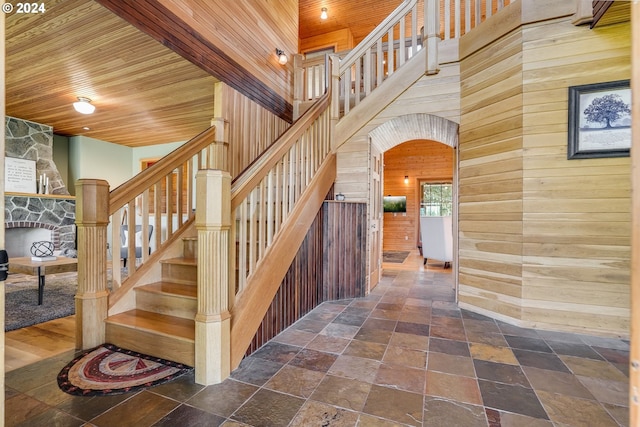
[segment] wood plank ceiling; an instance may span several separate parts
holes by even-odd
[[[6,115],[53,126],[55,133],[68,136],[81,135],[132,147],[187,140],[208,127],[213,114],[213,86],[217,80],[202,67],[195,65],[154,39],[135,28],[95,1],[89,0],[51,0],[46,2],[46,14],[7,14],[6,19]],[[399,4],[402,0],[301,0],[299,36],[304,38],[349,27],[356,42],[361,40]],[[93,115],[82,115],[73,109],[72,104],[78,96],[89,97],[97,108]],[[327,7],[329,18],[323,21],[319,18],[321,7]]]
[[[189,139],[208,127],[213,114],[213,87],[215,79],[197,66],[189,62],[91,0],[63,0],[46,2],[47,12],[40,14],[10,14],[6,20],[6,109],[7,115],[53,126],[55,133],[63,135],[83,135],[132,147],[185,140]],[[97,108],[93,115],[84,115],[76,112],[72,106],[77,96],[89,97]]]

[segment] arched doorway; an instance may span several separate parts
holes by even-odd
[[[380,125],[369,133],[370,147],[370,157],[369,213],[371,226],[369,230],[369,288],[376,285],[381,275],[382,263],[383,227],[383,218],[382,203],[384,175],[384,153],[408,141],[423,140],[433,141],[453,148],[452,169],[453,207],[452,211],[453,225],[453,247],[454,257],[452,265],[452,271],[454,278],[454,285],[457,291],[458,275],[457,249],[458,221],[458,160],[457,156],[458,136],[458,124],[447,119],[429,114],[410,114],[393,118]],[[410,238],[415,241],[415,234]]]

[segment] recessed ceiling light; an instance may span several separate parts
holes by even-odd
[[[87,131],[91,129],[90,128],[86,126],[82,128],[82,129]]]

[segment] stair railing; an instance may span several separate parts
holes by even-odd
[[[339,92],[341,117],[345,116],[388,77],[399,68],[422,47],[418,42],[420,36],[418,0],[406,0],[401,4],[357,46],[341,60],[339,71]]]
[[[236,242],[237,248],[236,271],[236,295],[244,290],[249,278],[283,227],[290,213],[324,161],[331,151],[330,132],[329,91],[298,120],[261,156],[233,181],[231,206],[233,222],[231,239]]]
[[[179,235],[185,227],[193,222],[195,214],[195,174],[197,170],[211,168],[214,160],[214,142],[217,128],[211,127],[195,137],[134,177],[129,181],[110,192],[109,203],[109,211],[111,231],[112,273],[112,293],[110,299],[110,307],[131,287],[126,285],[137,270],[141,269],[149,258],[173,241],[175,236]],[[122,264],[124,269],[116,268]]]

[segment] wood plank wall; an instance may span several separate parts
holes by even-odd
[[[383,250],[398,251],[416,250],[419,237],[420,182],[452,182],[453,176],[453,148],[439,142],[427,140],[412,140],[404,143],[384,152],[384,178],[383,195],[403,195],[407,197],[407,215],[390,213],[384,213],[383,224]],[[405,185],[404,176],[409,176],[409,183]]]
[[[337,150],[337,168],[336,191],[344,194],[348,201],[367,201],[369,197],[369,162],[370,158],[369,147],[370,141],[369,134],[375,129],[393,119],[415,113],[431,114],[458,123],[460,119],[460,69],[458,64],[443,64],[439,73],[433,76],[424,76],[391,102],[385,109],[378,114]],[[420,126],[414,127],[403,124],[396,130],[401,135],[411,135],[405,141],[427,137]],[[392,147],[385,146],[381,148],[385,151]],[[446,52],[440,51],[441,57]],[[373,139],[370,143],[377,144]],[[378,90],[384,90],[382,85]],[[346,121],[351,120],[347,115]]]
[[[631,75],[631,40],[629,23],[601,27],[591,30],[586,27],[575,27],[567,21],[551,21],[525,27],[523,31],[524,160],[523,193],[523,320],[535,324],[611,334],[627,335],[629,326],[631,206],[631,170],[629,157],[567,160],[567,86],[628,79]]]
[[[252,353],[278,334],[301,318],[322,302],[364,296],[366,285],[366,204],[331,201],[327,200],[319,211],[302,244],[247,351],[247,355]]]
[[[520,319],[520,300],[522,296],[522,177],[523,160],[522,155],[522,37],[520,31],[514,31],[461,61],[461,114],[459,150],[459,302],[515,319]]]
[[[275,8],[263,2],[246,3],[197,0],[166,0],[162,1],[142,0],[96,0],[102,5],[172,50],[218,79],[241,91],[251,99],[288,121],[292,121],[293,112],[292,101],[291,63],[285,66],[279,65],[275,49],[280,48],[291,54],[297,47],[297,3],[291,0],[279,2]]]
[[[160,0],[162,5],[186,22],[203,38],[224,52],[234,61],[263,83],[268,89],[274,91],[291,105],[293,100],[291,75],[292,55],[298,51],[298,2],[294,0],[283,0],[278,2],[205,0]],[[279,64],[275,52],[276,48],[284,50],[289,57],[289,62],[284,66]]]
[[[355,46],[353,36],[348,28],[345,29],[334,31],[316,36],[300,39],[299,46],[300,53],[305,53],[330,48],[334,48],[334,52],[340,52],[352,49]]]
[[[220,90],[215,92],[221,97],[222,109],[222,117],[228,121],[229,163],[229,171],[234,178],[238,175],[279,137],[288,129],[289,123],[224,83],[217,83]]]
[[[191,26],[198,36],[217,48],[240,66],[235,73],[230,68],[222,80],[242,91],[247,90],[246,78],[241,75],[240,71],[246,71],[263,83],[263,88],[253,87],[254,91],[246,93],[250,98],[275,111],[280,111],[280,117],[288,121],[292,120],[293,88],[291,67],[293,63],[292,55],[298,51],[298,2],[294,0],[284,0],[276,2],[265,2],[246,0],[231,1],[215,0],[160,0],[162,5]],[[289,55],[289,63],[283,66],[278,63],[276,48],[281,49]],[[261,103],[269,91],[275,92],[286,104],[281,106],[274,97],[270,97],[269,102]]]
[[[630,31],[627,23],[592,30],[572,25],[568,17],[524,25],[462,59],[462,113],[460,131],[459,305],[503,319],[538,328],[623,336],[628,334],[629,309],[630,207],[630,163],[628,157],[618,158],[567,160],[568,86],[624,79],[630,76]]]
[[[332,300],[364,296],[366,287],[366,271],[367,261],[366,244],[368,227],[366,203],[356,203],[333,201],[326,201],[323,206],[324,251],[323,258],[323,295],[325,300]]]

